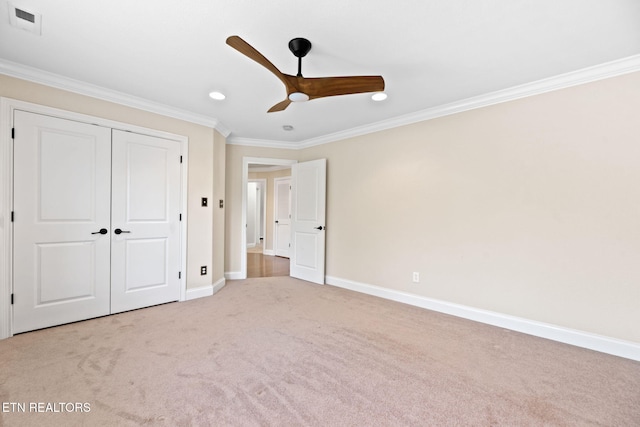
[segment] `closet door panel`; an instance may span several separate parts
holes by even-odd
[[[111,290],[112,312],[114,313],[178,300],[180,296],[180,237],[179,216],[181,179],[180,142],[133,133],[113,130],[112,212],[112,285]]]
[[[22,332],[104,315],[110,312],[110,234],[111,129],[22,111],[14,111],[15,136],[14,141],[14,311],[13,333]]]

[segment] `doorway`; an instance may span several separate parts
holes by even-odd
[[[290,217],[290,182],[291,170],[290,165],[259,164],[251,163],[248,167],[246,207],[246,278],[281,276],[289,276],[288,240],[290,231],[288,224]],[[287,246],[287,252],[279,250],[278,242]],[[282,183],[286,183],[286,194],[283,189]]]
[[[247,228],[247,193],[250,165],[269,165],[277,167],[287,166],[291,168],[291,231],[290,264],[289,275],[304,280],[320,284],[325,283],[326,178],[327,159],[318,159],[299,163],[295,160],[275,159],[255,157],[243,157],[242,170],[241,249],[240,257],[241,263],[241,271],[237,278],[242,279],[247,278]]]

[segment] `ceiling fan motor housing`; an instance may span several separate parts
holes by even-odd
[[[304,38],[293,38],[289,43],[289,49],[296,57],[301,58],[307,55],[310,50],[312,45],[310,41]]]

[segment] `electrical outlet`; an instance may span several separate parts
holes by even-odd
[[[419,272],[413,272],[413,282],[415,283],[419,283],[420,279],[419,274]]]
[[[200,274],[202,275],[206,275],[207,273],[207,266],[201,266]]]

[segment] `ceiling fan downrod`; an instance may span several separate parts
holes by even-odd
[[[302,59],[310,50],[312,45],[310,41],[304,38],[295,38],[290,41],[288,46],[290,50],[298,59],[298,71],[297,76],[302,77],[301,69],[302,63]]]

